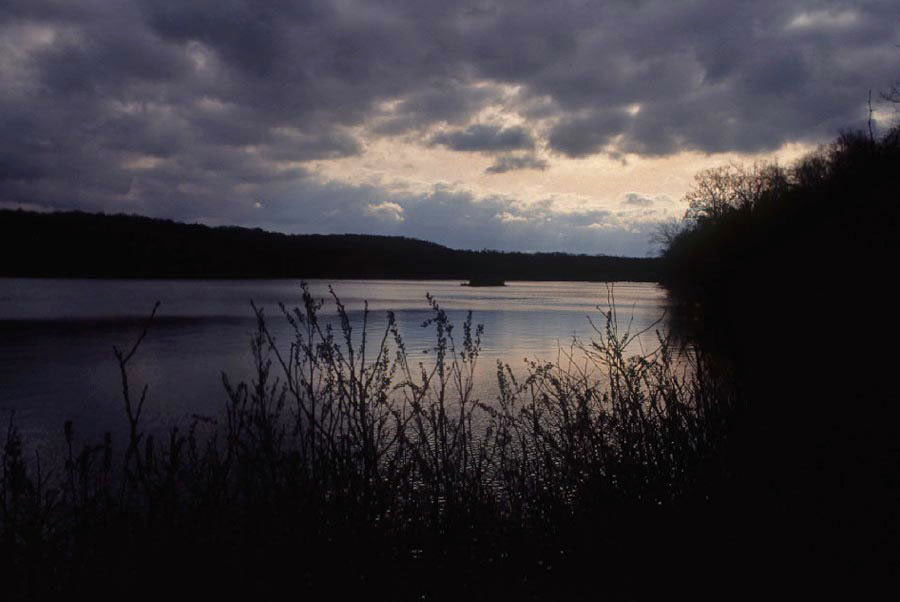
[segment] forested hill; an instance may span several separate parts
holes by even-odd
[[[541,253],[537,254],[454,250],[434,243],[402,237],[362,235],[290,235],[240,227],[212,227],[130,215],[108,215],[77,212],[45,213],[0,209],[0,276],[36,277],[187,278],[377,278],[466,279],[485,275],[510,280],[656,281],[657,259]]]

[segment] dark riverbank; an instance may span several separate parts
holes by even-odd
[[[354,279],[472,279],[488,274],[508,280],[552,281],[657,281],[659,259],[543,253],[455,250],[434,243],[401,237],[346,234],[336,235],[291,235],[237,227],[211,227],[129,215],[107,215],[76,212],[48,213],[1,210],[0,221],[0,276],[15,277],[125,278],[287,278],[306,279],[329,278]]]
[[[896,311],[896,299],[881,288],[894,272],[900,212],[897,202],[900,132],[897,127],[879,138],[863,133],[848,133],[789,167],[774,164],[732,165],[701,173],[689,198],[692,208],[679,230],[670,230],[661,279],[680,303],[679,324],[707,347],[734,361],[736,385],[747,399],[750,412],[740,426],[731,469],[741,475],[740,508],[753,508],[742,528],[766,562],[762,571],[809,594],[839,586],[861,588],[885,580],[896,570],[889,549],[896,544],[900,522],[900,452],[896,392],[891,380],[896,328],[889,323]],[[801,353],[792,344],[798,339],[808,344]]]

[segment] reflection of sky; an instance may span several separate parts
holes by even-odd
[[[19,319],[102,318],[142,317],[148,314],[155,300],[161,301],[160,316],[195,317],[247,317],[250,299],[275,311],[279,300],[291,306],[300,300],[300,281],[275,281],[217,280],[203,281],[155,280],[74,280],[0,279],[0,320]],[[330,298],[328,288],[331,284],[348,310],[361,309],[367,299],[372,311],[427,310],[426,293],[432,294],[444,309],[522,311],[550,310],[595,313],[597,304],[606,305],[608,289],[605,283],[537,282],[511,282],[505,287],[464,287],[457,281],[322,280],[309,282],[310,291],[317,298]],[[613,287],[617,307],[641,309],[657,306],[665,294],[659,287],[645,283],[616,283]],[[334,304],[327,303],[325,310],[334,309]]]
[[[249,339],[255,327],[249,303],[251,298],[266,308],[271,328],[281,346],[287,347],[292,337],[276,305],[280,299],[290,307],[300,300],[296,281],[122,281],[5,280],[0,297],[0,378],[4,385],[0,398],[0,419],[6,420],[11,409],[25,431],[42,438],[49,430],[61,432],[62,423],[71,417],[86,435],[122,428],[121,397],[112,346],[126,347],[140,331],[140,319],[148,314],[154,300],[161,300],[159,317],[133,361],[131,378],[136,389],[147,383],[150,387],[147,418],[159,425],[196,413],[216,415],[225,400],[221,379],[223,370],[235,381],[252,377]],[[384,331],[386,309],[393,309],[412,362],[429,362],[432,356],[423,352],[435,345],[434,327],[422,328],[422,322],[432,316],[424,294],[431,291],[454,324],[454,337],[461,348],[465,315],[471,308],[475,324],[484,324],[482,353],[478,362],[476,395],[487,400],[496,394],[496,361],[501,360],[521,372],[524,358],[555,361],[560,347],[568,349],[573,333],[586,342],[593,334],[588,315],[601,327],[604,321],[596,306],[608,302],[606,285],[594,283],[514,283],[502,288],[472,288],[459,286],[459,282],[340,281],[333,284],[349,311],[357,345],[361,328],[363,299],[369,299],[369,350],[373,353]],[[619,283],[613,289],[620,325],[624,328],[633,315],[632,332],[645,328],[661,316],[664,293],[654,284]],[[313,296],[327,295],[327,283],[311,282]],[[642,340],[650,348],[656,338],[651,330]],[[333,304],[328,303],[323,317],[333,318]]]

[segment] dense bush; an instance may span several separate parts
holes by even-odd
[[[729,307],[738,312],[759,301],[764,293],[753,293],[752,288],[761,285],[771,291],[783,286],[801,293],[811,284],[818,285],[826,278],[839,279],[889,276],[890,255],[896,250],[895,238],[900,224],[897,171],[900,166],[900,128],[893,128],[878,140],[862,133],[847,133],[788,167],[762,162],[749,167],[733,164],[700,172],[686,198],[691,206],[681,224],[669,224],[659,235],[663,248],[662,282],[684,303],[702,302],[706,311],[719,311]]]

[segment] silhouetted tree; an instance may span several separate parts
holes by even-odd
[[[730,163],[726,165],[703,170],[695,176],[694,184],[684,198],[690,204],[685,218],[691,221],[700,222],[720,219],[735,211],[750,213],[759,205],[782,195],[787,190],[788,180],[785,170],[774,162],[756,162],[749,168],[737,163]]]

